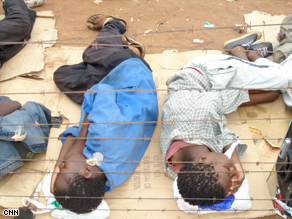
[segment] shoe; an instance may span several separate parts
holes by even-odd
[[[256,42],[252,44],[248,49],[249,50],[262,51],[258,53],[260,56],[265,58],[269,56],[270,55],[272,55],[274,50],[277,48],[277,44],[268,42]]]
[[[28,8],[32,8],[42,5],[45,1],[46,0],[24,0],[24,1]]]
[[[225,51],[229,53],[230,54],[231,49],[235,47],[236,46],[241,46],[247,49],[256,41],[262,37],[262,36],[261,32],[257,31],[252,31],[254,32],[251,32],[238,38],[237,38],[230,40],[226,41],[223,46]]]
[[[129,43],[127,44],[130,45],[136,46],[136,47],[140,52],[140,57],[144,58],[145,56],[145,52],[146,54],[145,48],[143,44],[128,36],[124,35]]]
[[[101,30],[107,22],[113,19],[116,19],[125,23],[125,29],[127,29],[127,21],[124,19],[107,14],[93,14],[87,19],[86,24],[89,29],[96,30]],[[97,21],[96,22],[96,24],[92,24],[93,20]]]

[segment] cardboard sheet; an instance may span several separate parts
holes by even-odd
[[[7,207],[12,208],[17,208],[22,206],[22,196],[30,197],[32,194],[43,175],[42,170],[43,172],[45,161],[30,161],[23,166],[14,171],[13,175],[8,174],[1,178],[0,183],[0,206],[7,208]],[[34,157],[35,160],[41,160],[45,159],[45,152],[43,152]]]
[[[271,103],[257,104],[258,105],[240,107],[238,110],[240,117],[244,120],[241,122],[247,123],[251,127],[260,130],[262,137],[270,143],[274,147],[280,147],[282,142],[281,138],[284,138],[292,116],[292,112],[286,109],[286,105],[284,103],[281,94],[280,97],[275,101]]]
[[[157,126],[149,146],[139,165],[129,179],[122,184],[106,194],[105,198],[111,210],[111,214],[109,218],[193,218],[197,215],[189,215],[179,210],[173,195],[172,185],[173,180],[165,175],[162,170],[161,163],[161,153],[158,141],[161,127]],[[256,164],[259,160],[257,153],[254,153],[255,149],[254,143],[250,140],[244,142],[248,144],[248,149],[242,160],[243,166],[250,185],[250,195],[253,199],[252,203],[253,208],[249,211],[233,214],[224,214],[220,213],[200,216],[202,218],[235,218],[252,218],[274,214],[269,210],[273,208],[269,192],[261,166]],[[251,138],[247,125],[229,125],[228,127],[239,135],[243,139]],[[48,155],[50,159],[58,157],[56,152],[59,150],[60,142],[54,142],[54,144],[49,144]],[[53,218],[48,214],[43,215],[38,215],[37,218]],[[40,201],[44,203],[44,198]],[[259,199],[268,199],[266,200],[257,200]],[[262,211],[257,211],[259,209]]]
[[[256,146],[256,150],[258,154],[261,164],[262,168],[264,172],[265,178],[268,179],[270,175],[270,173],[273,169],[277,160],[278,155],[279,151],[279,148],[273,147],[266,141],[264,140],[260,140]]]
[[[161,165],[161,153],[159,147],[159,137],[161,126],[159,121],[150,144],[138,167],[129,179],[118,187],[107,193],[105,197],[111,210],[110,218],[193,218],[197,215],[189,215],[179,210],[173,196],[172,186],[173,180],[163,173]],[[233,119],[229,124],[229,128],[244,139],[251,139],[251,133],[247,127],[253,126],[261,130],[265,138],[283,137],[290,121],[283,120],[279,122],[268,120],[247,120],[251,118],[291,118],[291,112],[287,112],[284,103],[280,97],[276,102],[249,107],[241,107],[238,111],[226,116],[228,120]],[[260,158],[255,151],[257,150],[252,140],[245,140],[249,147],[242,160],[250,186],[250,195],[253,199],[253,206],[250,211],[234,214],[224,214],[220,213],[200,216],[204,218],[253,218],[274,214],[269,191],[263,171],[265,167],[259,164]],[[44,80],[21,78],[6,81],[1,83],[0,92],[23,92],[36,91],[40,92],[47,91],[58,91],[52,79],[54,71],[63,64],[74,64],[82,61],[83,48],[61,47],[63,48],[46,48],[46,66],[42,71]],[[166,80],[193,58],[207,53],[200,51],[193,51],[180,53],[174,50],[169,50],[162,54],[146,55],[145,59],[150,64],[158,92],[160,112],[167,93]],[[44,94],[40,93],[29,96],[15,95],[10,97],[19,101],[34,100],[43,103],[56,115],[62,115],[65,119],[63,124],[78,122],[80,115],[80,106],[74,103],[62,93]],[[0,181],[0,193],[4,191],[12,191],[9,186],[18,187],[17,195],[31,195],[42,174],[31,174],[20,180],[28,183],[31,187],[17,184],[18,178],[16,174],[11,176],[9,175]],[[61,142],[55,139],[49,141],[48,149],[46,159],[57,159],[61,146]],[[22,205],[16,198],[9,200],[0,199],[0,206],[11,206],[13,201],[16,208]],[[53,170],[54,162],[47,162],[39,166],[45,171]],[[52,129],[50,136],[55,138],[67,127],[62,125],[60,129]],[[36,218],[52,218],[49,214],[36,216]],[[220,54],[220,51],[207,51],[208,54]],[[276,145],[281,144],[277,141],[272,143]],[[40,198],[41,202],[45,203],[44,198]],[[34,161],[27,164],[34,165]],[[240,118],[245,120],[240,122]]]
[[[42,12],[44,13],[39,13],[40,17],[37,16],[31,35],[30,43],[25,46],[20,52],[8,61],[1,67],[0,72],[0,81],[7,80],[19,76],[27,75],[38,78],[44,78],[44,74],[43,71],[45,63],[45,48],[50,47],[54,45],[57,38],[57,31],[55,28],[55,20],[53,16],[52,12]],[[42,43],[49,40],[51,42]]]
[[[287,16],[285,15],[277,15],[271,16],[271,15],[264,12],[254,11],[252,13],[246,14],[244,15],[245,21],[245,23],[252,25],[261,25],[278,24],[282,23],[283,19]],[[262,37],[261,41],[266,41],[276,43],[278,44],[277,38],[277,34],[278,34],[280,29],[280,25],[274,25],[270,26],[267,26],[263,27],[263,26],[248,28],[247,29],[248,32],[256,30],[261,31],[263,36]]]
[[[134,174],[124,183],[110,192],[106,194],[105,199],[106,198],[110,208],[115,211],[111,211],[110,218],[134,218],[138,215],[142,218],[193,218],[197,215],[189,215],[179,210],[179,209],[173,196],[173,191],[172,186],[173,180],[161,172],[162,170],[160,161],[161,159],[161,153],[157,139],[159,138],[160,128],[157,126],[151,142],[146,152]],[[251,172],[245,175],[248,179],[250,187],[250,195],[254,198],[252,210],[250,211],[233,214],[224,214],[220,213],[200,216],[200,218],[252,218],[260,216],[264,216],[272,214],[269,210],[273,208],[271,201],[260,201],[255,199],[269,199],[270,197],[264,175],[261,171],[261,167],[254,162],[253,164],[244,164],[244,162],[257,161],[259,160],[257,154],[253,152],[255,148],[252,141],[247,142],[249,146],[248,150],[242,159],[244,169]],[[243,138],[250,138],[250,134],[246,125],[230,125],[229,128],[237,133]],[[117,197],[126,198],[121,200],[111,199]],[[252,211],[256,209],[262,209],[261,212]],[[260,183],[261,188],[258,187]],[[133,199],[126,199],[128,198],[135,198]]]
[[[111,210],[111,214],[109,218],[193,218],[197,215],[189,215],[178,209],[176,202],[173,197],[173,191],[172,186],[173,180],[164,174],[161,165],[161,152],[159,146],[159,138],[161,127],[159,115],[159,120],[149,146],[134,174],[120,186],[115,188],[110,192],[106,193],[105,197]],[[270,209],[273,209],[266,180],[260,165],[258,165],[259,159],[258,154],[253,152],[256,150],[252,140],[247,140],[248,150],[242,159],[243,164],[250,186],[250,195],[255,199],[252,201],[253,207],[250,211],[234,214],[213,214],[201,216],[203,218],[252,218],[274,214]],[[160,113],[167,93],[165,84],[167,79],[193,58],[205,54],[199,51],[180,53],[173,51],[167,51],[162,54],[146,55],[145,59],[150,64],[158,91]],[[58,111],[71,122],[78,122],[80,115],[80,108],[63,95],[59,98]],[[225,116],[233,121],[229,123],[229,128],[244,139],[251,139],[251,134],[246,124],[241,124],[238,112]],[[54,59],[59,64],[72,62],[72,64],[80,62],[80,57],[71,62],[69,57],[74,57],[77,52],[75,48],[70,51],[70,48],[50,48],[50,54],[55,54]],[[60,146],[60,141],[50,141],[47,156],[51,159],[57,159]],[[167,61],[163,59],[170,59],[180,61],[170,66],[166,66]],[[49,213],[44,215],[38,215],[37,218],[52,218]],[[53,168],[54,164],[51,163],[46,166],[46,170]],[[59,134],[56,129],[52,135],[56,136]],[[56,68],[51,66],[52,62],[50,60],[50,71]],[[41,197],[40,201],[45,204],[45,200]],[[220,51],[209,51],[215,53],[220,53]],[[262,201],[256,199],[266,199],[268,200]],[[61,56],[59,59],[57,53]]]

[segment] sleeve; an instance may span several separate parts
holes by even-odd
[[[82,122],[86,112],[88,115],[88,119],[91,124],[88,129],[88,138],[86,142],[86,146],[95,150],[99,147],[102,147],[102,142],[101,137],[108,137],[116,134],[111,132],[106,131],[110,129],[114,126],[124,126],[120,124],[112,124],[118,122],[123,122],[127,120],[123,116],[121,111],[120,106],[117,102],[117,94],[112,86],[105,84],[97,84],[92,87],[84,96],[84,101],[82,106],[81,115],[81,120]],[[91,92],[89,91],[107,91],[105,92]]]
[[[86,112],[87,114],[88,112],[88,120],[92,123],[102,123],[119,121],[120,115],[121,117],[119,106],[118,108],[117,101],[117,97],[112,86],[105,84],[98,84],[94,86],[84,95],[84,101],[82,106],[82,110],[81,121],[83,121]],[[96,91],[106,91],[104,92],[94,92]]]

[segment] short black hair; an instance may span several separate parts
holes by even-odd
[[[98,207],[101,202],[103,197],[105,193],[105,177],[101,176],[94,177],[89,179],[84,178],[82,175],[76,173],[74,176],[67,181],[68,187],[65,189],[60,189],[54,191],[55,198],[64,208],[69,210],[78,214],[84,213],[88,213],[92,211]],[[83,197],[81,198],[74,198],[76,197]]]
[[[179,191],[181,195],[185,201],[192,205],[209,206],[216,204],[222,201],[226,196],[226,192],[224,188],[218,181],[219,175],[214,170],[214,164],[204,164],[200,163],[196,164],[190,163],[185,163],[178,174],[177,183]],[[205,199],[188,199],[190,198],[207,198]],[[211,200],[205,200],[209,198]]]

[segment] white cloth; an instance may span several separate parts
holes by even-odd
[[[280,63],[282,67],[286,70],[285,71],[288,78],[288,87],[292,87],[292,54],[290,54],[284,61]],[[290,89],[286,90],[282,90],[282,94],[283,98],[284,101],[287,106],[292,107],[292,90]]]
[[[249,187],[247,179],[245,177],[241,185],[237,191],[232,195],[231,196],[229,201],[230,201],[229,205],[231,204],[230,208],[228,209],[224,208],[223,210],[219,205],[221,203],[208,207],[201,207],[196,205],[192,205],[187,202],[186,203],[179,192],[177,184],[177,177],[176,177],[173,183],[174,197],[176,200],[179,208],[185,212],[191,214],[198,214],[219,213],[217,212],[224,213],[234,213],[242,211],[247,210],[252,206],[249,194]],[[230,159],[234,151],[238,144],[240,144],[240,143],[239,139],[238,141],[232,144],[231,146],[224,154]],[[234,199],[233,203],[231,205],[232,199]]]
[[[25,207],[25,201],[28,201],[32,203],[36,206],[43,211],[33,212],[35,214],[40,214],[50,212],[53,217],[61,219],[81,219],[79,218],[86,219],[90,219],[94,218],[99,219],[103,219],[108,218],[110,214],[110,210],[108,206],[106,201],[103,199],[99,206],[98,205],[97,209],[89,213],[81,214],[77,214],[73,212],[66,209],[62,209],[58,208],[59,204],[55,199],[54,196],[50,191],[50,185],[52,174],[53,173],[49,173],[44,179],[43,181],[42,188],[45,198],[46,196],[47,202],[47,206],[44,205],[34,200],[32,200],[28,198],[23,198],[23,203]]]
[[[288,79],[286,73],[286,69],[281,65],[264,58],[260,58],[253,62],[245,61],[236,57],[227,55],[220,54],[218,55],[207,55],[198,57],[190,61],[184,68],[189,67],[195,67],[201,69],[204,74],[209,78],[212,84],[212,88],[244,88],[251,89],[274,88],[282,88],[288,86]]]

